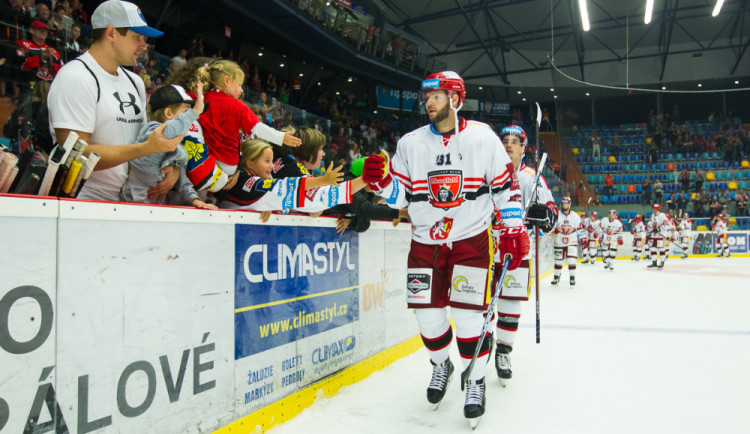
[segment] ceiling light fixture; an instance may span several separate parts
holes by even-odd
[[[724,3],[724,0],[717,0],[716,4],[712,12],[712,17],[716,17],[719,14],[722,7]]]
[[[579,7],[581,18],[582,26],[584,31],[589,31],[590,29],[590,25],[587,8],[586,0],[579,0],[578,3],[579,3]]]
[[[647,0],[644,21],[645,25],[650,23],[652,19],[652,15],[654,4],[654,0]]]

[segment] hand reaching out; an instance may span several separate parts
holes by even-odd
[[[197,208],[203,209],[214,210],[218,210],[219,208],[215,205],[207,203],[204,202],[199,199],[194,199],[192,202],[193,206]]]
[[[351,223],[351,219],[341,218],[337,220],[336,229],[337,233],[339,233],[339,235],[342,235],[346,229]]]
[[[325,185],[331,185],[338,186],[343,180],[344,175],[341,171],[343,166],[339,166],[333,169],[333,163],[330,163],[325,174],[321,178],[325,181]]]
[[[204,85],[200,80],[196,84],[196,89],[195,93],[196,97],[196,101],[193,110],[200,116],[203,112],[205,107],[204,104],[204,96],[203,91]]]
[[[261,221],[262,223],[266,223],[270,218],[273,212],[271,211],[261,211],[260,214]]]
[[[301,145],[301,140],[293,135],[295,133],[291,131],[287,131],[284,136],[283,143],[285,145],[292,147],[297,147]]]

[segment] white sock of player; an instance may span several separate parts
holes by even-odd
[[[478,310],[452,308],[452,314],[456,327],[455,329],[457,344],[463,365],[463,369],[466,369],[470,363],[474,353],[484,321],[483,311]],[[489,355],[489,339],[485,338],[483,341],[482,348],[468,380],[478,380],[485,377],[485,370]]]
[[[615,259],[617,250],[616,248],[610,248],[609,253],[610,262],[609,266],[611,270],[612,269],[614,268]]]
[[[427,308],[425,309],[414,309],[414,313],[416,317],[423,342],[428,351],[431,360],[438,365],[446,361],[449,357],[450,345],[453,339],[453,334],[447,314],[447,308]]]
[[[497,309],[498,318],[496,324],[496,339],[498,343],[502,343],[512,347],[516,337],[522,309],[522,305],[520,300],[507,300],[498,298]]]
[[[577,259],[574,257],[569,256],[567,257],[568,265],[569,275],[571,278],[575,277],[576,273],[577,263]]]

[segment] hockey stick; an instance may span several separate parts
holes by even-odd
[[[540,344],[540,312],[539,269],[539,253],[539,229],[535,224],[534,228],[535,254],[535,298],[536,320],[535,324],[536,330],[536,343]],[[538,178],[540,175],[539,152],[539,144],[540,138],[539,133],[542,113],[538,102],[536,102],[537,114],[535,151],[536,177],[534,186],[535,190],[534,194],[538,199]],[[564,180],[559,180],[562,182],[567,182]],[[528,210],[528,204],[526,209]]]
[[[461,390],[464,391],[465,384],[469,377],[478,358],[479,353],[493,317],[494,309],[500,294],[499,288],[494,288],[494,292],[486,312],[484,321],[472,359],[469,365],[461,374]],[[509,255],[503,258],[503,266],[501,274],[497,284],[499,287],[503,284],[511,259]],[[540,174],[544,167],[548,155],[545,152],[542,156],[539,166],[540,171],[535,174],[534,185],[539,182]],[[530,204],[536,196],[536,189],[525,205],[520,219],[524,222]]]

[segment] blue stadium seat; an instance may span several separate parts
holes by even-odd
[[[636,202],[640,203],[642,200],[643,196],[641,194],[637,194],[639,195],[636,195]]]
[[[728,189],[728,184],[724,182],[720,182],[722,183],[719,183],[719,188],[720,190],[724,190]]]
[[[716,183],[710,183],[709,186],[709,190],[716,190],[718,188],[718,184]]]
[[[663,197],[665,201],[666,200],[669,200],[671,196],[671,194],[669,193],[665,193]]]
[[[609,199],[608,196],[604,195],[600,197],[601,202],[604,203],[609,203]]]
[[[642,185],[636,185],[636,192],[640,193],[644,190],[643,189]]]

